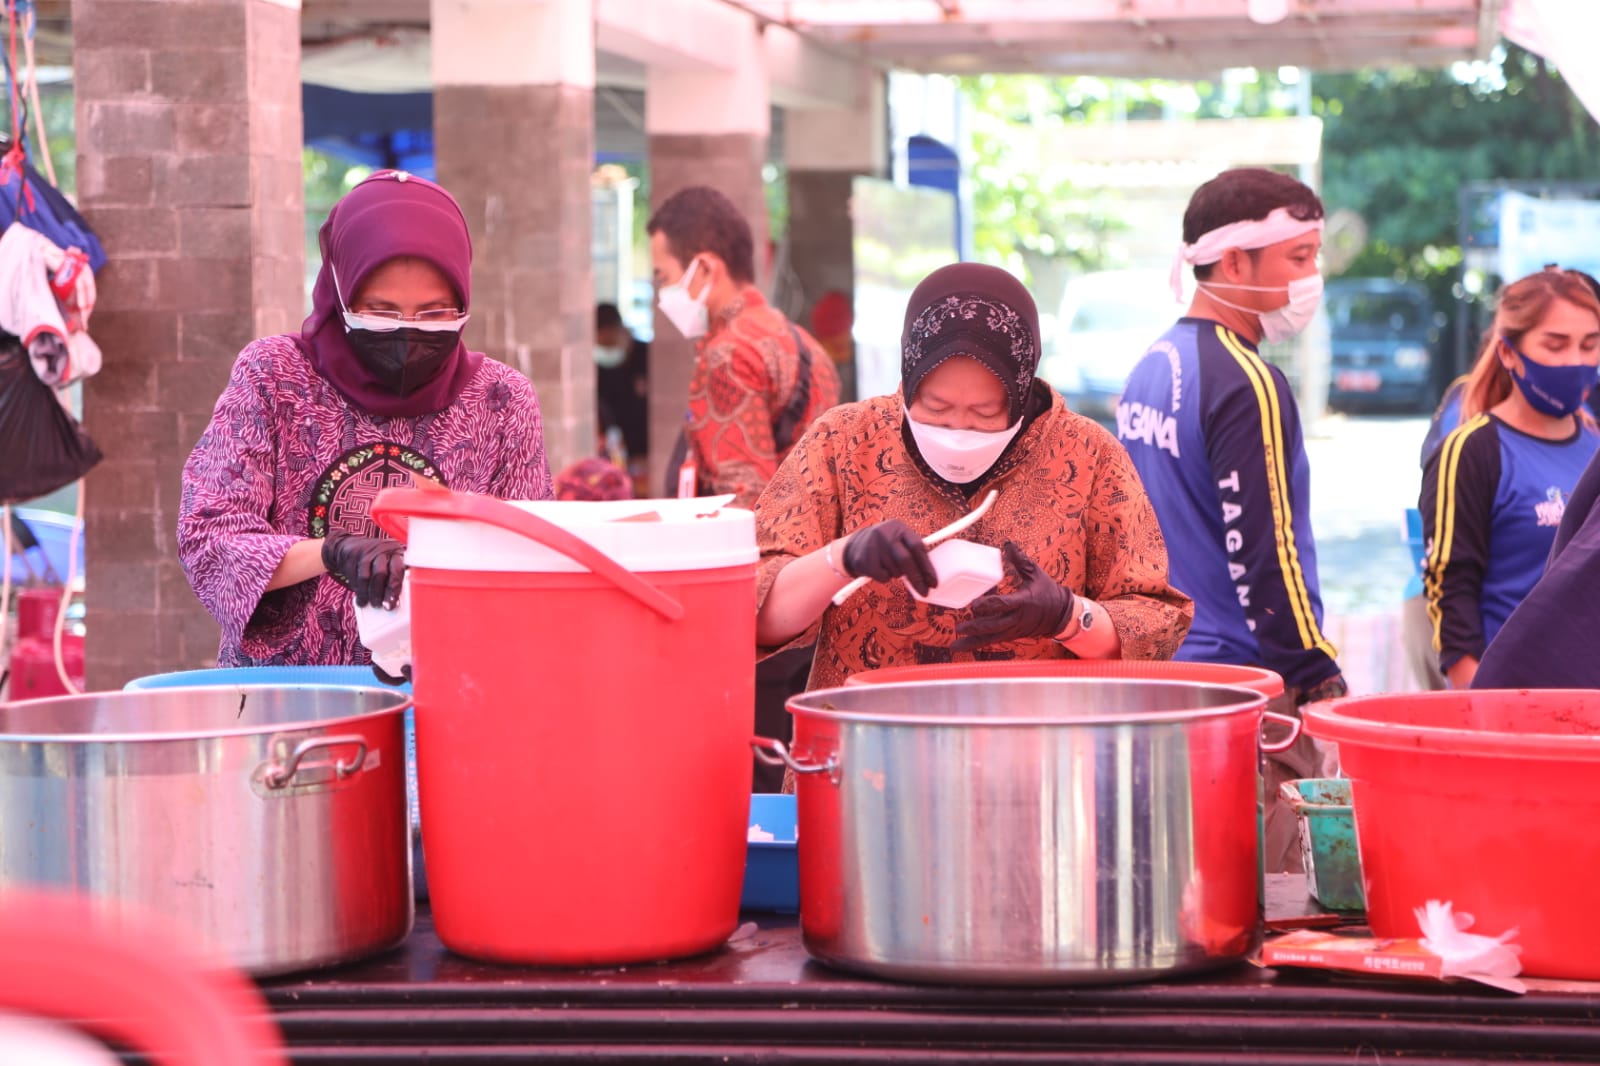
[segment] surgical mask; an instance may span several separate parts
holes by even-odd
[[[905,418],[918,451],[933,471],[946,481],[964,485],[977,480],[989,471],[1021,429],[1022,419],[1007,429],[995,432],[953,429],[925,424],[913,419],[907,408]]]
[[[1222,287],[1261,292],[1287,292],[1288,300],[1284,306],[1268,311],[1257,311],[1229,301],[1218,295],[1214,284],[1203,282],[1198,285],[1216,302],[1234,309],[1258,315],[1262,329],[1263,340],[1267,342],[1286,341],[1298,335],[1310,324],[1320,304],[1323,291],[1323,277],[1318,273],[1293,280],[1285,287],[1266,287],[1229,284]]]
[[[470,316],[451,309],[426,311],[411,318],[401,318],[394,314],[350,311],[344,301],[337,275],[330,270],[341,309],[346,339],[355,355],[387,391],[399,396],[409,395],[434,378],[459,345],[461,332]]]
[[[699,260],[692,260],[687,270],[677,283],[661,288],[658,294],[658,305],[665,316],[686,339],[693,340],[705,335],[708,329],[708,316],[706,302],[711,286],[707,284],[698,298],[689,295],[688,286],[695,273]]]
[[[1579,409],[1596,383],[1600,370],[1596,366],[1582,365],[1554,366],[1536,361],[1518,349],[1502,336],[1502,344],[1522,359],[1523,375],[1512,372],[1511,376],[1522,395],[1535,410],[1552,417],[1570,416]]]
[[[363,316],[346,314],[346,339],[357,357],[386,390],[400,396],[409,395],[433,379],[455,351],[460,339],[460,325],[440,330],[412,324],[384,331],[350,326],[350,321]]]
[[[625,348],[618,346],[608,346],[596,345],[594,349],[594,360],[598,367],[608,369],[619,367],[625,362],[627,353]]]

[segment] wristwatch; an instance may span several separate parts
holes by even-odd
[[[1069,634],[1059,635],[1054,639],[1061,643],[1074,640],[1093,627],[1094,616],[1092,604],[1085,600],[1079,600],[1082,605],[1081,613],[1076,616],[1077,625]]]

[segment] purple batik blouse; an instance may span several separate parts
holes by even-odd
[[[238,357],[208,425],[185,465],[177,534],[180,558],[193,590],[222,627],[218,666],[366,664],[371,658],[356,636],[352,593],[327,575],[269,592],[263,591],[287,550],[297,541],[335,531],[367,536],[382,533],[370,517],[370,503],[384,487],[412,485],[413,475],[434,479],[449,488],[511,499],[550,499],[552,491],[537,400],[530,381],[506,365],[486,358],[456,400],[437,413],[411,417],[379,417],[356,407],[315,370],[292,336],[274,336],[251,342]]]

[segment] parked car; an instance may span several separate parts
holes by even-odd
[[[1040,376],[1061,392],[1074,410],[1094,418],[1111,419],[1130,372],[1152,343],[1175,322],[1185,309],[1172,297],[1166,272],[1157,270],[1115,270],[1083,274],[1066,283],[1055,327],[1053,348],[1041,363]]]
[[[1324,298],[1330,337],[1329,406],[1346,410],[1382,408],[1429,410],[1434,386],[1430,369],[1438,335],[1438,323],[1427,290],[1419,284],[1384,278],[1339,278],[1327,283]]]

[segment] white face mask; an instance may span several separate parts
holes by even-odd
[[[595,345],[594,350],[594,360],[598,367],[609,369],[619,367],[625,362],[627,353],[626,349],[619,346],[607,346]]]
[[[915,420],[906,409],[905,417],[918,450],[926,462],[942,479],[957,484],[967,484],[977,480],[990,470],[1022,427],[1022,419],[1007,429],[996,432],[952,429],[924,424]]]
[[[1323,279],[1319,272],[1294,280],[1285,287],[1265,287],[1238,285],[1227,285],[1222,287],[1252,291],[1271,292],[1287,291],[1288,303],[1270,311],[1258,312],[1226,300],[1216,294],[1214,283],[1200,283],[1200,287],[1216,302],[1228,307],[1258,315],[1262,329],[1263,339],[1268,342],[1284,341],[1295,337],[1310,324],[1320,304],[1323,291]]]
[[[688,286],[698,266],[698,260],[692,260],[687,270],[677,283],[661,288],[658,294],[658,304],[662,312],[686,339],[694,340],[706,334],[708,327],[708,316],[706,304],[710,286],[706,285],[697,299],[688,293]]]

